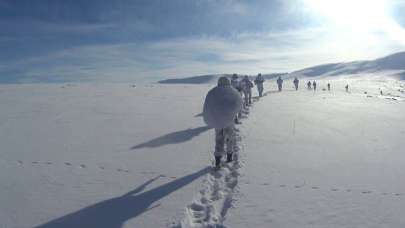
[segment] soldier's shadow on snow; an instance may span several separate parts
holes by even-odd
[[[151,140],[147,142],[131,147],[132,150],[148,147],[151,148],[158,147],[169,144],[175,144],[184,142],[190,140],[194,137],[210,129],[210,127],[206,126],[201,126],[203,127],[192,128],[170,133]]]
[[[194,117],[203,117],[203,112],[200,113],[195,115]]]
[[[152,189],[148,191],[141,193],[145,188],[148,185],[159,178],[160,176],[153,178],[137,188],[119,197],[106,200],[84,208],[64,216],[50,221],[36,228],[121,228],[126,221],[135,218],[145,212],[160,206],[160,204],[152,205],[155,202],[163,198],[209,172],[210,168],[206,167],[196,172]]]

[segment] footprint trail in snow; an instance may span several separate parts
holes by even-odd
[[[238,156],[239,147],[234,153],[235,157],[234,162],[222,164],[221,169],[216,171],[212,170],[203,181],[202,188],[192,202],[186,207],[185,218],[180,223],[173,226],[173,228],[192,227],[221,227],[228,209],[232,207],[233,197],[236,187],[238,183],[239,169],[241,166]]]
[[[181,222],[172,224],[170,227],[175,228],[202,227],[206,228],[211,227],[225,227],[223,224],[227,212],[232,206],[234,200],[233,196],[235,193],[236,188],[238,184],[239,171],[241,167],[242,163],[239,159],[239,151],[243,149],[241,142],[241,138],[239,129],[235,128],[235,132],[234,135],[236,143],[233,154],[234,154],[234,161],[230,163],[222,163],[220,170],[212,170],[203,181],[202,188],[192,202],[186,206],[185,212],[185,216]],[[244,109],[243,111],[245,119],[249,113],[249,109]],[[257,100],[253,100],[255,103]]]

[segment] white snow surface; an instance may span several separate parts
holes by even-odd
[[[240,170],[238,193],[234,200],[233,209],[229,211],[225,223],[227,227],[358,227],[405,227],[405,219],[403,212],[405,208],[405,120],[404,85],[394,80],[378,81],[351,79],[353,80],[331,81],[332,91],[310,91],[303,89],[296,91],[289,89],[280,93],[269,93],[251,108],[249,117],[242,125],[240,131],[244,133],[242,141],[246,149],[241,159],[243,164]],[[396,98],[378,95],[378,88],[384,88],[385,93],[403,93]],[[347,81],[352,87],[351,93],[344,92],[343,87]],[[325,88],[328,80],[318,81],[318,87]]]
[[[405,143],[405,86],[403,82],[375,75],[360,75],[317,79],[318,92],[305,90],[306,79],[300,79],[300,91],[294,91],[292,81],[285,80],[282,93],[276,92],[275,80],[265,82],[265,96],[259,99],[255,96],[253,106],[243,112],[242,124],[237,126],[237,159],[216,171],[211,168],[214,146],[214,132],[203,123],[201,112],[205,96],[214,85],[145,85],[139,86],[124,84],[64,84],[0,85],[0,196],[0,227],[204,227],[405,227],[403,212],[405,208]],[[327,82],[332,84],[332,92],[324,91]],[[350,86],[349,93],[343,92],[346,84]]]
[[[211,160],[214,134],[196,114],[201,113],[204,96],[211,87],[205,86],[177,86],[165,85],[131,86],[127,84],[76,84],[70,85],[34,84],[32,85],[0,85],[0,146],[0,227],[73,227],[77,228],[104,227],[165,227],[173,221],[182,220],[185,207],[199,190],[204,176],[208,173]]]

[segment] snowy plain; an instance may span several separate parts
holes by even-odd
[[[287,89],[281,93],[270,93],[252,108],[249,118],[242,124],[241,129],[245,136],[242,140],[246,149],[246,154],[242,155],[243,165],[240,171],[239,188],[234,205],[235,209],[230,211],[225,223],[227,227],[382,227],[405,227],[405,219],[403,213],[405,206],[405,178],[404,174],[405,156],[405,110],[404,95],[397,94],[395,98],[378,94],[379,88],[384,86],[385,93],[403,93],[403,84],[393,80],[374,81],[355,79],[348,80],[353,89],[347,94],[343,88],[346,80],[331,81],[332,91],[311,91]],[[318,87],[326,88],[327,80],[318,81]]]
[[[182,85],[78,84],[48,84],[0,85],[0,102],[2,109],[0,113],[0,227],[240,227],[404,227],[405,193],[405,145],[405,83],[381,76],[359,75],[318,79],[318,92],[308,91],[304,86],[305,79],[301,79],[300,91],[294,91],[290,81],[284,81],[284,92],[278,93],[274,81],[267,81],[265,88],[266,97],[256,100],[238,126],[239,159],[218,172],[212,172],[212,154],[214,146],[214,131],[205,126],[200,115],[205,95],[214,85]],[[332,83],[332,92],[323,91],[328,81]],[[350,94],[343,91],[346,83],[350,84]]]
[[[133,87],[127,84],[84,84],[68,85],[46,84],[35,84],[31,85],[1,85],[0,142],[1,147],[0,160],[1,164],[0,179],[0,227],[163,227],[183,214],[183,209],[200,187],[200,180],[207,172],[211,157],[209,153],[212,135],[200,117],[195,117],[202,109],[203,96],[209,88],[208,86],[170,86],[148,85]]]

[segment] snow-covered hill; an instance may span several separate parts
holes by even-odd
[[[232,77],[230,76],[233,74],[216,74],[214,75],[206,75],[189,77],[172,79],[169,79],[158,81],[158,83],[165,84],[213,84],[217,83],[218,78],[222,76]],[[263,74],[262,76],[266,79],[273,79],[278,77],[279,76],[284,76],[288,74],[286,73],[275,73],[271,74]],[[252,78],[255,76],[248,76]]]
[[[365,76],[377,76],[381,75],[390,77],[401,80],[405,80],[405,52],[400,52],[391,55],[373,60],[358,61],[337,63],[324,64],[306,68],[289,73],[272,73],[268,74],[264,73],[262,74],[265,79],[274,79],[280,76],[283,78],[294,78],[292,77],[304,78],[308,77],[313,78],[329,78],[342,75],[355,77],[360,75]],[[217,80],[220,76],[231,76],[231,74],[216,74],[212,75],[206,75],[164,80],[158,82],[160,83],[167,84],[215,84]],[[256,75],[250,75],[250,77],[254,77]]]
[[[391,76],[395,77],[399,79],[404,79],[405,65],[405,52],[400,52],[381,58],[369,61],[358,61],[342,63],[335,63],[320,65],[303,69],[298,71],[292,72],[289,77],[295,76],[302,77],[314,77],[347,75],[366,74],[371,74],[369,73],[378,74],[387,74]]]
[[[217,74],[213,75],[205,75],[189,77],[183,78],[169,79],[158,81],[158,83],[163,84],[212,84],[216,83],[217,79],[222,76],[224,76],[224,74]]]

